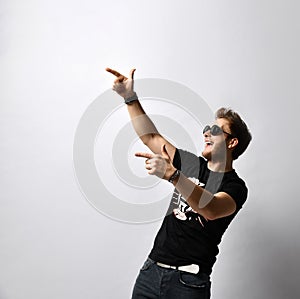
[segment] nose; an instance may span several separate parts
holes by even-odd
[[[204,137],[211,137],[211,134],[209,129],[208,132],[207,130],[204,134]]]

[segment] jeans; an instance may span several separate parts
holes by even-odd
[[[154,261],[148,258],[143,265],[137,278],[133,290],[132,299],[158,299],[156,298],[165,299],[210,299],[210,288],[211,284],[209,275],[202,273],[197,274],[197,275],[181,271],[159,267]]]

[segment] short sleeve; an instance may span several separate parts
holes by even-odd
[[[178,169],[179,170],[181,170],[181,161],[179,151],[176,147],[176,149],[175,154],[173,159],[173,163],[174,167]]]
[[[248,190],[243,180],[239,179],[240,180],[236,180],[230,181],[228,182],[223,185],[220,191],[225,192],[231,196],[236,203],[238,210],[241,209],[247,198],[248,192]]]
[[[180,149],[176,149],[173,161],[173,165],[178,169],[182,171],[183,174],[187,176],[192,177],[198,178],[201,166],[205,163],[203,158],[199,157],[192,153],[188,151]]]

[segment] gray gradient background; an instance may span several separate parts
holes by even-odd
[[[137,68],[136,77],[143,78],[151,77],[170,79],[186,85],[204,98],[213,110],[225,105],[233,107],[245,118],[254,136],[253,141],[246,154],[237,161],[235,167],[249,186],[249,200],[224,237],[219,258],[214,268],[212,298],[233,299],[298,299],[300,295],[300,258],[298,184],[299,153],[298,118],[299,112],[299,1],[256,0],[180,1],[67,1],[1,1],[0,59],[1,88],[0,131],[1,135],[0,160],[1,169],[0,250],[0,299],[64,299],[129,298],[138,270],[150,249],[160,222],[137,225],[114,221],[102,215],[88,203],[78,186],[73,169],[72,152],[74,134],[81,116],[89,104],[112,85],[112,77],[103,70],[108,66],[127,72],[132,66]],[[197,150],[201,151],[201,135],[199,141]]]

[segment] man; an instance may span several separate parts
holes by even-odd
[[[205,299],[210,298],[210,275],[218,253],[218,246],[225,231],[246,200],[247,196],[247,188],[243,180],[238,176],[233,167],[233,161],[239,157],[246,149],[251,140],[251,135],[246,125],[237,113],[229,109],[221,108],[216,113],[215,123],[211,126],[206,126],[203,131],[205,147],[202,153],[203,157],[199,157],[184,150],[178,149],[159,134],[155,126],[143,109],[134,90],[133,76],[136,69],[132,69],[128,78],[114,70],[107,68],[106,70],[116,76],[113,87],[116,92],[124,98],[134,129],[142,141],[153,153],[136,153],[136,156],[146,158],[145,167],[150,175],[155,175],[174,184],[175,189],[169,209],[157,234],[153,247],[138,276],[133,291],[132,299],[151,298],[179,299],[183,298],[194,299]]]

